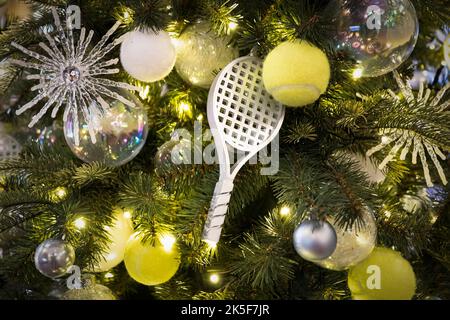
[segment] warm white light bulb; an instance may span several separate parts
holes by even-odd
[[[160,242],[164,248],[164,249],[166,252],[170,252],[172,250],[173,246],[176,242],[176,238],[173,236],[169,234],[165,234],[160,237]]]
[[[180,104],[180,108],[181,110],[186,112],[190,110],[190,105],[186,103],[184,103],[184,102]]]
[[[131,219],[132,217],[132,213],[129,211],[124,211],[123,215],[125,219]]]
[[[80,217],[81,218],[76,219],[74,222],[75,227],[80,230],[84,229],[86,226],[86,222],[84,218]]]
[[[175,48],[178,48],[182,46],[183,45],[183,41],[182,41],[177,38],[173,38],[175,37],[171,38],[171,41]]]
[[[363,70],[362,68],[358,68],[353,71],[353,76],[352,74],[354,80],[361,78],[363,74]]]
[[[228,26],[230,30],[235,30],[238,26],[239,25],[235,22],[230,22]]]
[[[286,216],[290,215],[291,211],[291,209],[289,207],[285,206],[283,206],[280,210],[280,215],[282,216]]]
[[[64,187],[59,187],[52,191],[52,196],[57,199],[62,200],[67,196],[67,189]]]
[[[218,274],[211,274],[209,280],[210,278],[210,282],[213,284],[218,284],[220,282],[220,278]]]
[[[208,246],[210,250],[212,249],[216,249],[217,247],[217,242],[216,242],[209,240],[204,240],[204,241]]]

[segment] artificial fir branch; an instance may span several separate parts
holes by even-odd
[[[331,20],[325,10],[329,1],[258,0],[254,1],[181,0],[123,1],[69,1],[82,7],[83,24],[101,34],[120,18],[126,26],[121,33],[134,28],[159,29],[167,28],[174,35],[180,34],[189,25],[199,20],[209,20],[218,34],[230,32],[230,25],[236,28],[234,37],[243,55],[253,52],[262,58],[280,41],[299,37],[319,45],[331,60],[332,76],[327,93],[316,103],[302,109],[290,109],[282,133],[280,173],[269,179],[260,175],[260,166],[248,166],[237,178],[223,239],[215,252],[209,251],[201,240],[201,233],[218,173],[216,166],[169,166],[155,175],[154,155],[175,128],[191,128],[194,120],[206,116],[207,91],[184,82],[175,71],[164,81],[151,84],[136,82],[122,72],[116,78],[144,87],[143,103],[148,113],[151,131],[144,151],[130,164],[119,169],[109,168],[97,163],[83,165],[65,148],[48,148],[26,147],[19,159],[0,163],[0,172],[9,175],[1,182],[0,203],[0,243],[9,253],[1,260],[0,274],[7,284],[1,284],[0,297],[47,298],[52,282],[37,273],[32,262],[33,252],[39,243],[50,237],[65,237],[77,250],[77,264],[85,268],[98,261],[108,236],[103,227],[111,225],[113,209],[124,206],[132,212],[136,229],[152,241],[160,232],[169,231],[177,235],[183,262],[180,273],[171,281],[152,290],[140,287],[129,278],[123,264],[111,270],[114,280],[106,280],[101,273],[98,279],[123,297],[155,297],[161,299],[231,299],[235,298],[350,299],[345,273],[324,270],[298,257],[292,247],[292,233],[297,224],[314,210],[322,217],[332,216],[349,226],[365,204],[376,212],[380,246],[394,247],[410,259],[420,280],[417,298],[436,292],[448,298],[450,258],[448,254],[448,194],[445,205],[437,209],[428,204],[416,212],[407,212],[399,199],[424,185],[421,170],[406,159],[389,163],[385,182],[377,186],[367,183],[367,178],[350,158],[336,152],[355,152],[362,155],[379,142],[378,132],[387,129],[411,131],[430,140],[448,152],[450,143],[448,111],[437,113],[415,104],[395,103],[385,98],[386,89],[396,89],[392,75],[353,80],[354,61],[335,52],[328,33]],[[2,59],[16,54],[9,45],[12,39],[27,46],[35,46],[40,40],[39,28],[52,21],[46,10],[50,5],[67,6],[68,1],[36,0],[38,10],[30,20],[13,24],[0,35],[0,55]],[[403,74],[412,74],[408,68],[412,58],[425,62],[431,53],[424,50],[429,34],[449,20],[449,8],[445,1],[414,1],[420,20],[422,33],[413,56],[398,70]],[[212,292],[199,280],[207,268],[216,264],[228,271],[224,288]],[[30,96],[21,80],[22,72],[12,72],[0,81],[1,93],[21,92],[19,104]],[[290,206],[296,214],[282,218],[276,208],[280,205]],[[67,193],[64,199],[51,197],[57,187],[64,187]],[[87,221],[85,230],[72,228],[75,220],[81,217]],[[191,105],[190,113],[178,113],[181,102]],[[373,161],[379,165],[388,152],[379,152]],[[448,174],[448,164],[443,163],[443,170]],[[26,295],[26,290],[34,290],[33,296]],[[442,59],[442,54],[435,52],[436,59]],[[437,211],[437,221],[431,213]]]
[[[267,31],[269,29],[263,15],[260,14],[250,20],[246,20],[242,22],[238,31],[239,35],[237,41],[238,47],[243,51],[248,52],[253,49],[256,48],[259,55],[265,55],[269,50],[270,46],[268,45],[269,41]]]
[[[115,171],[99,163],[93,163],[89,164],[85,164],[80,167],[77,167],[74,171],[73,176],[73,180],[77,186],[81,187],[98,182],[105,182],[109,180],[117,180],[116,173]]]
[[[274,294],[284,286],[286,286],[289,280],[293,278],[294,272],[295,261],[285,257],[285,252],[286,248],[280,246],[273,237],[270,241],[266,241],[259,239],[256,235],[250,234],[246,234],[244,242],[240,244],[240,251],[230,262],[228,272],[235,277],[236,281],[245,285],[249,285],[254,289],[268,292]]]
[[[231,30],[229,26],[237,26],[241,19],[241,15],[237,12],[239,9],[238,3],[233,0],[205,0],[202,4],[202,15],[208,17],[211,24],[212,29],[220,35],[224,35],[229,34]]]
[[[175,212],[172,201],[170,197],[164,193],[162,189],[150,175],[142,173],[136,173],[131,176],[122,186],[119,196],[121,205],[127,207],[134,208],[136,222],[144,236],[143,241],[149,240],[154,241],[157,235],[168,231],[172,231],[173,226],[170,222],[175,216]]]
[[[219,291],[211,292],[200,292],[193,296],[193,300],[228,300],[232,298],[232,295],[229,293],[223,290],[217,290]]]
[[[315,44],[322,48],[326,48],[330,47],[329,38],[327,35],[331,34],[332,28],[332,17],[330,12],[323,9],[323,5],[322,1],[315,2],[303,1],[293,1],[287,0],[285,1],[279,1],[275,11],[277,16],[280,12],[279,22],[275,18],[271,30],[274,39],[283,40],[303,39]]]
[[[156,31],[165,29],[169,23],[170,1],[164,0],[149,0],[145,1],[135,0],[131,0],[127,1],[123,1],[117,12],[116,16],[120,17],[125,23],[129,22],[126,27],[130,30],[138,29],[143,30],[151,30]]]
[[[348,181],[346,176],[342,173],[338,171],[336,167],[330,162],[332,161],[327,161],[327,165],[330,171],[335,178],[337,183],[342,190],[343,194],[348,198],[349,206],[352,212],[354,217],[347,225],[347,227],[352,227],[354,222],[355,221],[363,216],[365,208],[365,206],[362,201],[355,193],[352,189],[352,187]],[[339,224],[339,216],[337,220]]]
[[[66,5],[71,1],[65,0],[33,0],[33,2],[40,3],[49,6],[62,6]]]
[[[433,32],[437,29],[448,23],[450,16],[450,10],[448,4],[445,0],[412,0],[418,14],[421,25],[426,28],[425,33],[429,32]]]
[[[306,139],[313,141],[317,139],[318,136],[315,128],[308,120],[304,120],[297,121],[286,130],[287,132],[283,140],[287,143],[292,144],[299,143],[301,140]]]
[[[20,42],[22,45],[27,46],[36,42],[37,39],[42,39],[38,32],[39,28],[43,25],[52,23],[53,19],[52,15],[48,12],[41,15],[37,12],[38,17],[33,19],[27,20],[26,21],[13,23],[7,30],[0,33],[0,59],[2,60],[11,55],[14,49],[10,45],[11,42],[14,41]]]
[[[184,281],[176,279],[173,279],[168,282],[159,286],[155,287],[155,294],[159,299],[164,300],[187,300],[191,299],[192,295],[192,289],[190,285]]]

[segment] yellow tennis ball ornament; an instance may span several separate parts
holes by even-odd
[[[350,270],[348,276],[348,285],[354,300],[409,300],[414,296],[416,288],[416,278],[413,270],[409,262],[403,258],[399,252],[386,248],[379,247],[374,249],[370,256]]]
[[[163,235],[152,245],[149,243],[142,243],[142,234],[136,233],[129,239],[125,252],[124,262],[129,275],[139,283],[150,286],[158,285],[166,282],[172,278],[178,270],[180,263],[180,254],[174,237],[170,235]]]
[[[264,63],[263,70],[263,79],[266,90],[278,101],[287,106],[296,107],[305,106],[314,102],[326,91],[330,80],[330,65],[327,57],[323,51],[305,41],[297,40],[292,42],[284,42],[279,45],[269,53]]]

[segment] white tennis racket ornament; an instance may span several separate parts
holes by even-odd
[[[235,60],[225,67],[216,78],[210,90],[208,100],[208,120],[214,138],[216,150],[220,165],[220,178],[215,188],[214,193],[203,233],[203,240],[215,245],[219,241],[232,191],[234,186],[233,181],[239,171],[248,161],[269,144],[278,134],[284,120],[285,110],[282,104],[278,103],[264,88],[262,76],[263,61],[255,57],[247,56]],[[244,155],[232,167],[227,145]]]

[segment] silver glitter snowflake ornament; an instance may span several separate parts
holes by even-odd
[[[408,154],[412,151],[412,163],[416,165],[418,157],[421,161],[427,186],[432,188],[433,184],[430,174],[430,170],[428,164],[427,153],[437,170],[442,183],[446,185],[448,181],[438,158],[446,160],[446,156],[439,146],[429,139],[414,131],[410,130],[395,128],[397,129],[384,129],[379,132],[382,136],[382,140],[380,144],[367,151],[367,156],[371,156],[377,152],[391,146],[391,150],[379,166],[380,170],[384,169],[389,162],[394,160],[396,156],[400,153],[400,160],[405,160]],[[450,82],[444,87],[431,99],[431,89],[425,90],[424,83],[421,82],[418,94],[415,96],[409,84],[402,80],[397,71],[394,74],[395,79],[406,102],[414,106],[429,106],[431,112],[445,112],[450,105],[450,100],[441,102],[446,92],[450,87]],[[396,102],[400,103],[400,99],[392,90],[388,90],[389,98]]]
[[[42,55],[26,48],[14,42],[10,45],[38,61],[33,63],[12,59],[8,60],[12,63],[29,69],[38,70],[38,73],[27,76],[27,80],[38,80],[39,84],[35,85],[31,90],[40,92],[34,98],[15,112],[19,115],[32,108],[47,97],[48,101],[32,119],[29,125],[31,129],[53,106],[52,117],[56,117],[61,106],[65,103],[65,109],[63,118],[66,122],[70,115],[74,122],[75,134],[75,143],[79,146],[79,124],[78,113],[80,110],[88,127],[92,143],[96,144],[95,127],[95,118],[109,109],[109,104],[105,101],[104,97],[112,98],[121,102],[130,107],[135,107],[135,104],[110,88],[140,91],[138,87],[125,83],[114,81],[98,76],[116,74],[120,70],[116,68],[107,68],[117,64],[119,59],[113,59],[106,61],[101,61],[104,57],[123,41],[122,37],[115,40],[107,45],[107,41],[120,25],[120,21],[116,23],[89,52],[88,48],[95,33],[91,30],[86,36],[86,29],[82,27],[77,44],[75,40],[73,30],[69,23],[65,30],[62,25],[56,9],[52,8],[53,15],[58,37],[52,38],[48,33],[44,32],[50,46],[42,42],[38,44],[48,55]]]

